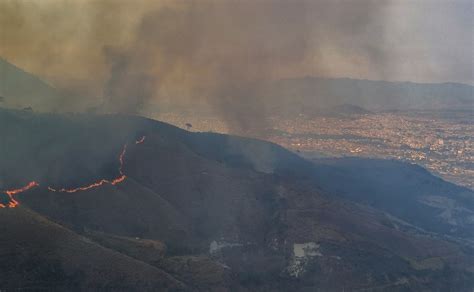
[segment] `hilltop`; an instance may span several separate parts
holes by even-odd
[[[307,161],[274,144],[253,139],[208,133],[191,133],[164,123],[132,116],[108,115],[62,115],[0,110],[0,136],[5,137],[0,146],[1,189],[22,185],[34,178],[41,186],[17,195],[20,207],[0,210],[1,237],[7,251],[2,258],[0,269],[12,275],[1,280],[0,286],[13,288],[38,287],[49,289],[57,287],[101,289],[95,277],[99,274],[110,283],[128,273],[123,285],[134,279],[135,271],[144,270],[136,280],[141,290],[171,289],[200,290],[299,290],[310,289],[339,290],[344,289],[443,290],[471,291],[473,262],[472,234],[467,231],[472,204],[466,197],[469,191],[442,181],[421,170],[410,173],[410,185],[420,186],[431,181],[452,192],[443,194],[446,198],[464,205],[463,215],[452,213],[458,225],[457,233],[441,227],[432,229],[417,218],[430,218],[435,221],[444,210],[427,212],[432,207],[425,205],[415,210],[420,217],[413,218],[372,200],[385,200],[381,194],[391,189],[390,201],[404,208],[406,185],[397,180],[370,185],[357,183],[361,170],[354,171],[351,165]],[[46,186],[75,187],[103,178],[112,179],[118,175],[118,157],[124,144],[129,146],[123,160],[123,171],[127,178],[121,184],[104,186],[76,193],[51,192]],[[115,261],[123,263],[123,268],[112,271],[100,263],[112,262],[107,251],[103,256],[94,252],[75,254],[78,245],[85,241],[90,249],[111,251]],[[32,254],[47,268],[37,272],[35,263],[26,263],[12,267],[11,263],[21,263]],[[67,235],[67,240],[38,240],[56,232]],[[90,257],[94,258],[93,265],[81,265]],[[42,280],[53,275],[57,277],[54,282]],[[142,136],[147,137],[142,144],[134,144]],[[64,268],[60,274],[56,273],[58,265]],[[428,205],[438,202],[428,198]],[[395,166],[405,172],[403,164]],[[17,242],[29,242],[24,247]],[[27,272],[28,278],[18,278]]]

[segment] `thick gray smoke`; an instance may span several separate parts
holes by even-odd
[[[342,45],[349,36],[354,37],[362,33],[380,12],[380,6],[370,1],[363,1],[356,5],[345,2],[327,2],[274,0],[253,2],[225,1],[185,2],[178,5],[161,7],[142,16],[126,45],[103,49],[109,73],[104,92],[107,108],[112,111],[127,112],[137,112],[151,100],[170,97],[206,103],[223,117],[232,131],[244,131],[250,128],[262,134],[266,127],[265,105],[258,95],[264,83],[285,74],[291,75],[292,70],[310,70],[312,74],[323,75],[329,65],[320,52],[320,46]],[[364,41],[356,44],[355,49],[367,52],[383,60],[382,52]],[[381,36],[382,30],[373,34],[374,39]]]
[[[174,72],[179,64],[188,66],[193,55],[193,49],[196,35],[192,34],[193,28],[188,15],[191,8],[181,11],[176,8],[165,7],[147,13],[140,18],[138,25],[131,35],[131,39],[125,46],[111,47],[104,47],[103,51],[106,61],[108,73],[108,79],[104,86],[105,108],[115,112],[138,113],[151,99],[158,97],[160,88]],[[187,86],[185,83],[177,86]]]
[[[470,57],[469,29],[462,29],[472,25],[470,1],[454,1],[455,5],[446,1],[336,0],[267,0],[245,1],[232,0],[174,1],[163,0],[159,1],[95,0],[73,1],[50,0],[38,1],[17,0],[0,2],[0,26],[2,30],[1,56],[32,72],[37,72],[52,83],[80,95],[91,95],[101,102],[107,111],[135,113],[152,103],[164,103],[191,106],[208,106],[225,118],[232,129],[245,131],[250,126],[264,131],[266,127],[265,115],[269,101],[260,99],[260,92],[267,82],[283,78],[310,76],[345,77],[421,81],[472,81],[472,67],[461,56]]]
[[[107,110],[114,112],[129,113],[134,114],[138,112],[144,104],[152,95],[152,89],[155,82],[153,75],[142,72],[142,70],[136,70],[132,58],[128,55],[117,52],[113,52],[113,50],[105,48],[104,53],[109,64],[110,68],[110,75],[106,84],[105,84],[104,95],[106,99],[104,105]]]

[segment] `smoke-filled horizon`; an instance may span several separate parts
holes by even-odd
[[[277,0],[239,1],[235,0],[173,1],[128,1],[92,0],[78,1],[46,0],[42,1],[9,0],[0,2],[1,56],[30,71],[38,74],[57,86],[78,95],[97,96],[110,111],[138,113],[147,103],[159,100],[183,104],[204,102],[214,105],[225,118],[241,127],[254,121],[242,118],[242,114],[258,117],[264,109],[256,95],[260,87],[270,80],[308,76],[334,77],[425,82],[443,82],[450,81],[473,83],[472,66],[472,6],[469,1],[411,1]]]

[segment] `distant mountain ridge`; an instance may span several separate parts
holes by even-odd
[[[429,84],[406,82],[375,81],[344,78],[328,78],[306,77],[305,78],[285,79],[269,83],[264,87],[261,93],[270,109],[286,112],[297,111],[310,111],[324,108],[349,104],[371,110],[396,110],[429,109],[437,110],[441,109],[465,109],[474,106],[474,87],[470,85],[457,83],[438,83]]]
[[[415,109],[428,110],[459,109],[474,108],[474,87],[470,85],[457,83],[422,83],[379,81],[344,78],[333,78],[305,77],[303,78],[284,79],[263,84],[254,94],[261,99],[267,112],[293,115],[301,113],[320,113],[329,108],[338,107],[348,105],[365,109],[369,111],[392,110],[410,110]],[[61,91],[32,74],[21,69],[0,57],[0,103],[7,107],[20,108],[30,107],[34,110],[43,111],[70,110],[75,111],[86,108],[91,105],[81,104],[80,98],[71,96],[67,93]],[[344,111],[349,109],[338,108]],[[242,103],[248,99],[244,98]]]
[[[1,97],[0,102],[7,106],[17,108],[31,107],[31,108],[42,111],[47,111],[53,109],[55,103],[60,104],[62,96],[59,91],[33,74],[27,72],[19,68],[0,57],[0,95]]]

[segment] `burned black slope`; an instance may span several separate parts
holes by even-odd
[[[34,179],[40,181],[40,187],[18,195],[21,206],[29,208],[101,246],[150,266],[166,271],[190,289],[207,290],[217,289],[278,290],[335,290],[348,289],[396,290],[470,291],[473,286],[473,253],[468,244],[447,240],[407,226],[402,220],[374,208],[343,200],[334,194],[320,189],[314,164],[300,158],[273,144],[249,139],[212,134],[190,133],[162,123],[135,117],[78,115],[74,116],[44,115],[20,112],[1,111],[0,119],[12,127],[0,126],[1,136],[9,138],[2,142],[2,151],[15,150],[1,157],[0,172],[5,188]],[[48,191],[47,185],[76,187],[101,177],[112,178],[117,175],[117,157],[124,143],[129,145],[123,169],[128,178],[122,183],[70,194]],[[135,251],[145,249],[142,240],[163,242],[167,249],[162,258],[144,259]],[[144,144],[134,145],[135,140],[146,135]],[[7,230],[13,240],[18,237],[13,231]],[[36,248],[33,239],[27,250]],[[59,257],[59,262],[68,261],[67,257]],[[202,268],[210,273],[198,273]]]

